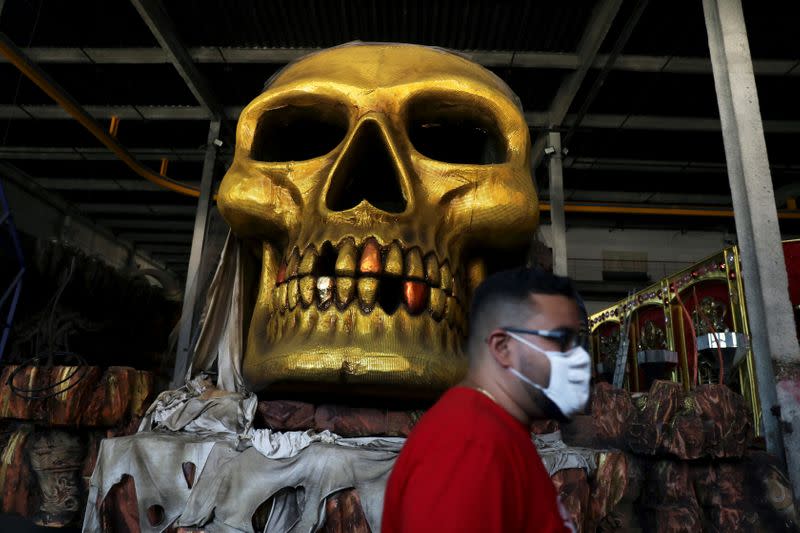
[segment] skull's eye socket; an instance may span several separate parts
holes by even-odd
[[[258,161],[269,162],[302,161],[322,156],[328,153],[341,143],[345,136],[348,128],[348,116],[343,106],[332,104],[301,105],[291,104],[265,111],[259,119],[251,150],[251,158]]]
[[[413,146],[423,156],[447,163],[488,165],[506,162],[507,154],[506,141],[499,131],[496,120],[491,112],[479,108],[474,104],[449,102],[444,98],[417,98],[409,104],[408,135]]]

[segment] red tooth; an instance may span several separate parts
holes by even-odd
[[[276,279],[276,285],[283,283],[285,281],[286,277],[287,266],[286,263],[282,263],[279,268]]]
[[[405,281],[403,285],[403,297],[408,310],[412,314],[417,314],[424,310],[427,303],[429,291],[429,287],[425,282],[409,281]]]
[[[368,239],[365,243],[359,263],[359,270],[362,273],[377,274],[382,274],[382,269],[380,247],[375,239]]]

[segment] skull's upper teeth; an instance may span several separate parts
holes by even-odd
[[[346,308],[357,297],[363,310],[369,313],[377,304],[390,314],[402,303],[412,316],[427,309],[433,319],[438,321],[444,319],[458,329],[465,329],[461,281],[454,276],[447,261],[441,263],[434,253],[424,254],[417,246],[404,251],[397,241],[382,248],[375,238],[367,238],[360,247],[351,237],[340,242],[337,252],[327,241],[320,249],[309,244],[301,255],[297,247],[293,248],[279,268],[273,297],[274,309],[282,313],[301,305],[305,308],[315,304],[322,310],[334,303],[340,309]],[[471,262],[468,271],[470,288],[486,275],[483,263]]]

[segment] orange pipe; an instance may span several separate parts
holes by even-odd
[[[118,116],[115,115],[111,117],[111,121],[109,129],[109,133],[112,137],[116,138],[117,136],[119,124],[120,120]]]
[[[0,32],[0,51],[11,63],[82,125],[96,138],[137,174],[143,178],[159,186],[188,196],[199,197],[200,189],[179,182],[158,174],[139,163],[135,158],[90,115],[61,88],[52,81],[16,47],[5,34]]]
[[[680,208],[676,207],[659,207],[629,206],[597,203],[599,204],[565,204],[565,212],[582,213],[590,213],[652,215],[718,217],[733,217],[735,212],[731,209]],[[800,213],[783,211],[778,211],[778,219],[800,219]],[[551,207],[549,203],[540,203],[540,211],[550,211]]]

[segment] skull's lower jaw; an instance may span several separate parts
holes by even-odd
[[[432,397],[461,380],[466,372],[467,362],[461,351],[461,336],[456,328],[446,320],[436,321],[426,314],[413,316],[401,307],[390,315],[378,306],[367,313],[356,304],[340,311],[335,305],[324,309],[298,306],[285,313],[272,315],[264,324],[252,324],[244,366],[245,378],[254,391],[267,387],[269,391],[282,392],[314,385],[320,392],[335,391],[356,395],[361,391],[388,396],[406,394],[422,397]],[[260,313],[256,312],[252,320],[258,320]]]

